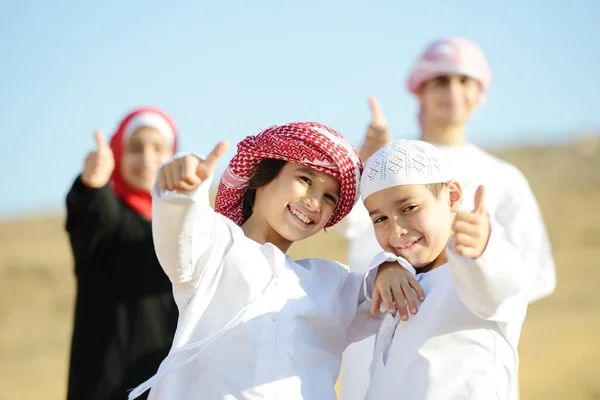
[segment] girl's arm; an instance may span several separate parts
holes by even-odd
[[[182,291],[187,293],[194,290],[205,277],[211,276],[216,272],[232,243],[232,234],[223,217],[215,212],[209,205],[209,190],[212,180],[212,166],[192,185],[183,184],[178,186],[177,182],[166,182],[164,178],[174,171],[180,171],[186,163],[196,163],[194,170],[209,162],[216,162],[209,157],[215,157],[212,153],[206,160],[190,155],[176,155],[160,168],[157,179],[152,190],[153,204],[153,214],[152,227],[154,244],[157,257],[163,269],[174,285],[175,292]],[[172,190],[175,186],[179,190]]]
[[[87,155],[82,172],[77,178],[71,188],[66,198],[67,214],[66,229],[69,234],[75,261],[78,268],[84,265],[90,265],[99,259],[98,253],[105,251],[121,220],[123,207],[109,186],[110,179],[115,163],[113,154],[103,135],[97,131],[95,135],[96,149]]]
[[[214,212],[209,203],[209,192],[212,176],[201,183],[197,189],[187,192],[168,191],[160,188],[157,181],[154,186],[152,193],[153,201],[153,214],[152,227],[155,249],[158,258],[165,272],[174,284],[187,284],[195,286],[211,260],[216,261],[223,256],[223,250],[230,243],[231,235],[226,225],[219,215]]]
[[[349,273],[346,285],[350,286],[353,291],[355,286],[359,287],[356,312],[348,331],[348,337],[351,342],[358,341],[375,334],[386,311],[392,315],[399,313],[402,320],[408,320],[409,313],[414,314],[418,313],[416,299],[423,301],[425,297],[422,289],[415,277],[416,271],[405,259],[386,252],[382,252],[374,258],[370,265],[369,270],[364,274]]]
[[[123,211],[122,205],[108,184],[98,188],[93,188],[85,185],[79,175],[76,179],[66,197],[66,206],[67,210],[66,229],[69,235],[76,266],[89,265],[91,260],[95,259],[97,254],[105,249],[113,236],[121,220]]]

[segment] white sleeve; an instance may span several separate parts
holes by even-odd
[[[529,281],[529,301],[533,302],[549,295],[554,292],[556,284],[556,274],[551,245],[545,224],[537,202],[526,179],[520,171],[516,170],[512,177],[509,188],[505,189],[505,197],[494,215],[497,222],[503,227],[506,232],[505,240],[509,241],[515,247],[515,251],[510,258],[519,258],[518,263],[528,269]]]
[[[374,316],[370,314],[370,302],[365,299],[363,285],[365,275],[349,271],[347,266],[337,262],[318,258],[297,260],[297,263],[305,269],[314,272],[312,280],[305,281],[305,285],[315,296],[310,296],[318,307],[322,309],[324,313],[332,316],[337,328],[336,338],[346,346],[353,342],[358,341],[375,334],[382,318],[383,314]]]
[[[152,220],[152,228],[155,250],[158,259],[164,271],[174,285],[174,295],[178,301],[177,291],[188,291],[196,288],[206,270],[216,270],[221,263],[227,249],[231,246],[232,238],[231,232],[221,217],[209,205],[209,189],[212,181],[212,177],[201,183],[196,190],[185,193],[162,190],[156,181],[152,190],[153,215]],[[175,156],[170,160],[183,156],[179,154]]]
[[[449,242],[446,251],[449,264],[454,283],[461,300],[473,313],[483,319],[497,321],[508,321],[522,309],[527,304],[529,279],[527,266],[523,264],[522,252],[513,245],[506,238],[506,233],[500,225],[492,221],[491,233],[485,252],[477,259],[466,258],[458,255],[452,250],[454,245],[453,239]]]
[[[342,291],[347,293],[344,297],[348,297],[355,301],[356,307],[356,312],[349,325],[347,335],[348,343],[357,342],[375,334],[384,316],[384,312],[380,312],[376,315],[371,315],[371,302],[367,300],[364,294],[364,286],[366,274],[361,274],[353,272],[349,272],[344,286]]]

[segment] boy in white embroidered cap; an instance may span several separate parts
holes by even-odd
[[[366,162],[361,182],[364,203],[369,213],[378,243],[384,249],[373,262],[397,260],[404,265],[410,263],[427,297],[419,307],[419,313],[403,317],[387,315],[377,335],[371,370],[371,380],[367,395],[368,400],[395,398],[420,399],[513,399],[517,397],[518,341],[528,302],[526,268],[505,257],[512,244],[503,237],[506,232],[487,215],[484,202],[485,190],[481,185],[475,195],[473,212],[459,212],[463,197],[461,185],[453,177],[451,167],[441,151],[429,143],[414,140],[397,140],[380,149]]]

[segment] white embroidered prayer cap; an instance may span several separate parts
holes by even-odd
[[[388,188],[403,185],[445,183],[454,178],[449,161],[440,149],[429,143],[418,140],[396,140],[378,150],[374,155],[369,158],[365,165],[361,179],[361,192],[363,201],[372,194]]]

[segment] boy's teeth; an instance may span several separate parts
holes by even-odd
[[[401,249],[405,249],[415,244],[418,240],[415,240],[403,246],[401,246]]]

